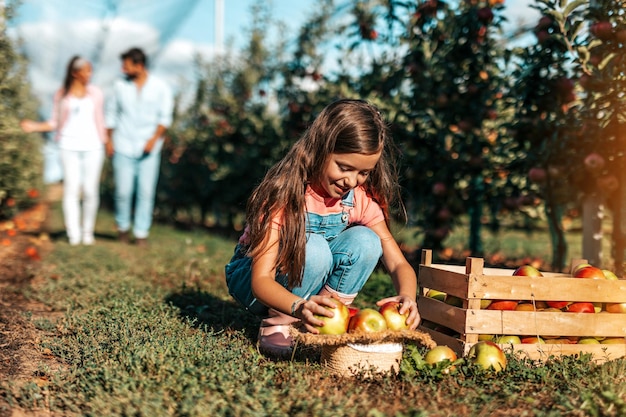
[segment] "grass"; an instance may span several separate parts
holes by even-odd
[[[503,415],[572,416],[626,416],[626,361],[620,360],[596,366],[583,356],[551,360],[544,365],[511,359],[507,370],[496,375],[461,364],[454,375],[446,375],[437,369],[422,369],[406,358],[401,374],[372,380],[344,378],[330,374],[319,363],[319,353],[312,350],[298,351],[293,361],[272,361],[259,354],[255,347],[258,319],[241,310],[227,294],[222,271],[234,247],[234,240],[199,230],[181,231],[166,225],[155,225],[147,250],[115,242],[111,215],[103,210],[98,217],[98,245],[91,247],[70,247],[60,235],[61,219],[58,205],[50,218],[53,235],[59,237],[50,253],[45,256],[33,285],[23,290],[29,298],[39,300],[63,315],[60,319],[31,318],[32,324],[40,332],[39,349],[49,353],[64,366],[54,371],[43,363],[29,380],[8,379],[0,382],[0,397],[11,408],[18,408],[34,415],[44,409],[53,415],[122,416],[491,416]],[[388,277],[376,272],[356,301],[362,307],[393,292]],[[409,345],[407,354],[420,350]],[[532,237],[542,242],[547,237],[539,235]]]

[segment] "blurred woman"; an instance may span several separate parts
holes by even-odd
[[[70,245],[86,244],[91,246],[94,242],[94,230],[99,201],[99,187],[104,155],[104,145],[107,139],[104,121],[104,99],[102,91],[97,87],[90,84],[92,73],[92,66],[89,61],[79,56],[73,56],[68,64],[63,85],[55,94],[52,116],[50,120],[43,122],[24,120],[19,124],[26,133],[56,131],[56,139],[59,143],[64,177],[63,211],[66,230]],[[82,217],[81,214],[81,193],[82,195]]]

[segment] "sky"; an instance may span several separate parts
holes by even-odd
[[[151,70],[163,77],[177,88],[193,83],[194,75],[192,63],[197,54],[209,60],[216,52],[215,19],[216,0],[23,0],[16,19],[10,23],[10,33],[23,40],[23,50],[30,60],[29,73],[34,92],[42,103],[42,116],[50,110],[52,96],[61,83],[66,64],[73,55],[80,54],[94,62],[94,83],[105,88],[120,74],[119,54],[132,46],[143,47],[151,60]],[[245,30],[251,23],[251,8],[256,0],[223,0],[223,37],[226,44],[232,43],[236,48],[242,48],[247,40]],[[288,26],[288,31],[295,33],[314,9],[318,0],[268,0],[274,17]],[[513,23],[521,19],[530,22],[535,20],[536,12],[527,6],[530,0],[506,0],[505,16]]]

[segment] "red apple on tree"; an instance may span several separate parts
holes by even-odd
[[[409,327],[405,320],[408,318],[408,311],[402,315],[399,311],[402,305],[400,302],[391,301],[382,305],[379,309],[379,311],[385,319],[387,324],[387,328],[391,330],[399,330],[408,329]]]
[[[350,317],[350,313],[348,307],[340,301],[334,298],[330,298],[335,307],[331,307],[323,306],[327,309],[332,310],[333,314],[333,317],[329,317],[320,315],[315,315],[314,317],[324,322],[323,326],[318,327],[320,334],[337,335],[346,333]]]
[[[467,356],[468,360],[473,363],[478,365],[487,370],[492,369],[496,372],[506,369],[507,360],[505,355],[498,345],[489,341],[480,341],[473,345],[470,349]]]
[[[373,333],[387,330],[387,324],[385,319],[380,312],[372,308],[365,308],[356,313],[349,321],[348,328],[348,333]]]
[[[591,25],[590,31],[593,35],[599,39],[604,40],[610,40],[613,36],[613,28],[611,22],[607,21],[599,21]]]
[[[597,175],[601,172],[605,165],[605,161],[603,157],[597,153],[593,152],[585,157],[584,161],[584,165],[586,169],[589,173],[593,175]]]

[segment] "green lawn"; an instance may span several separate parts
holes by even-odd
[[[580,357],[554,360],[542,366],[511,359],[507,370],[496,375],[462,364],[455,375],[445,375],[438,369],[418,370],[407,360],[400,375],[364,380],[334,376],[319,365],[319,351],[299,349],[293,361],[271,361],[259,354],[255,347],[258,319],[241,310],[229,297],[223,279],[223,269],[236,242],[201,230],[186,231],[155,224],[147,250],[115,242],[112,216],[104,210],[99,214],[96,247],[70,247],[63,238],[59,206],[55,206],[49,224],[52,237],[58,237],[51,252],[44,257],[33,286],[24,291],[28,297],[41,301],[62,313],[58,319],[32,319],[40,334],[38,349],[47,350],[64,365],[58,372],[41,365],[37,375],[46,377],[47,384],[10,380],[0,381],[0,399],[33,415],[42,410],[51,410],[53,415],[122,416],[493,416],[503,415],[580,416],[626,416],[626,361],[620,360],[597,366]],[[393,291],[387,277],[378,271],[357,299],[357,305],[366,306]],[[524,240],[545,241],[546,237],[535,233]],[[507,233],[499,237],[504,251]]]

